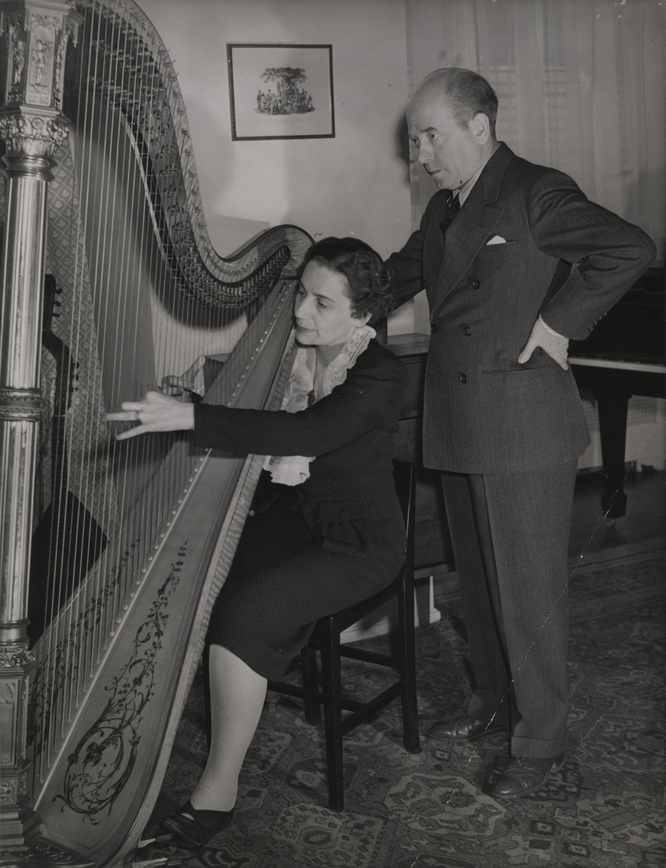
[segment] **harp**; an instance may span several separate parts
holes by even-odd
[[[228,259],[215,254],[204,223],[184,105],[167,52],[147,18],[131,0],[0,0],[3,57],[0,138],[5,144],[6,184],[0,325],[0,469],[2,595],[0,599],[0,723],[2,727],[0,810],[3,865],[118,865],[129,861],[157,796],[182,708],[195,672],[212,602],[224,582],[261,467],[262,456],[234,456],[195,449],[184,435],[160,435],[117,444],[102,418],[103,412],[152,388],[165,376],[190,371],[192,388],[203,378],[206,400],[239,407],[278,407],[291,355],[291,303],[295,274],[311,238],[295,226],[268,230]],[[217,360],[202,366],[197,361],[213,353]]]

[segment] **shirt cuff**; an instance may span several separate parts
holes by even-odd
[[[539,316],[539,321],[548,332],[556,336],[564,338],[565,336],[559,333],[547,325],[541,316],[540,314]]]

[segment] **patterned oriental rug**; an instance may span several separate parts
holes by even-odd
[[[340,815],[328,809],[323,733],[306,723],[297,701],[271,693],[242,774],[239,803],[233,824],[198,852],[181,849],[170,843],[153,844],[141,851],[136,861],[168,857],[186,868],[237,866],[245,868],[331,868],[513,868],[519,866],[610,868],[660,868],[666,864],[664,777],[665,766],[664,657],[666,634],[663,539],[605,550],[572,564],[572,625],[570,645],[570,749],[563,770],[550,776],[546,788],[514,802],[500,802],[483,793],[491,777],[507,760],[507,740],[501,733],[475,746],[440,743],[424,736],[431,721],[463,711],[470,688],[464,628],[454,582],[435,598],[443,619],[416,632],[422,751],[412,756],[402,746],[398,702],[383,710],[372,723],[359,727],[344,740],[346,810]],[[146,834],[157,831],[158,820],[181,805],[189,797],[206,759],[202,683],[198,676],[190,695],[160,797]],[[381,689],[384,671],[346,660],[346,690],[352,694]],[[382,647],[385,637],[364,641],[365,646]]]

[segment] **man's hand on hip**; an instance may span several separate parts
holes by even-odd
[[[569,339],[548,329],[539,317],[534,324],[528,340],[517,359],[520,364],[527,362],[531,357],[536,347],[541,347],[564,371],[568,370],[568,349]]]

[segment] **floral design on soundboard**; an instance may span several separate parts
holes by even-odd
[[[152,696],[156,670],[156,657],[161,648],[168,617],[166,609],[170,597],[178,584],[186,552],[186,542],[178,552],[178,560],[172,564],[170,573],[160,588],[145,621],[136,631],[133,653],[119,676],[113,678],[111,686],[106,688],[111,694],[103,712],[83,737],[69,758],[62,794],[55,798],[74,811],[85,816],[94,824],[100,821],[102,811],[110,812],[129,779],[133,770],[141,737],[139,731],[144,709]]]
[[[127,575],[132,572],[132,565],[142,537],[138,537],[128,547],[121,559],[110,571],[100,593],[92,597],[73,621],[68,629],[48,653],[39,657],[28,708],[28,744],[33,745],[36,757],[48,748],[51,724],[61,715],[63,703],[69,700],[70,686],[78,681],[83,651],[98,631],[110,603],[127,583]]]

